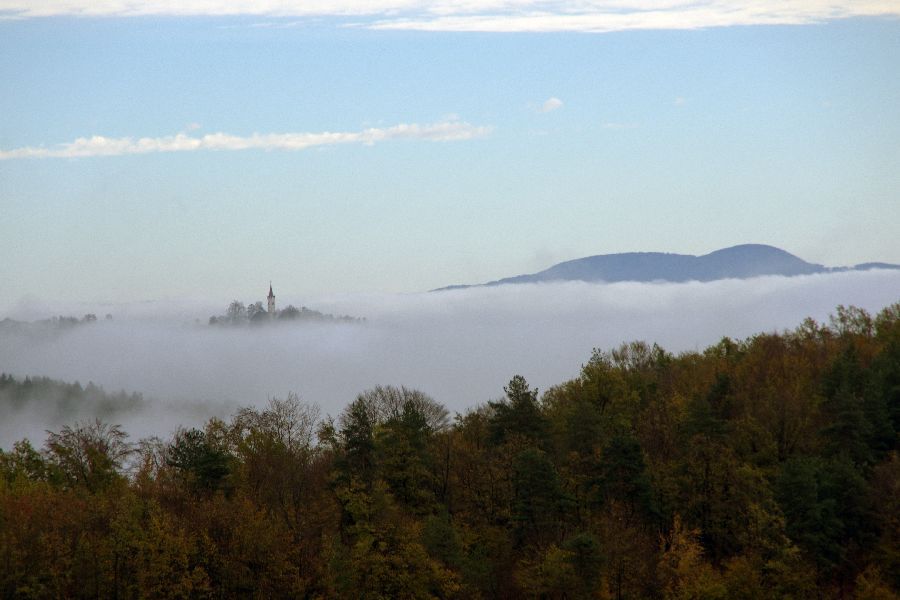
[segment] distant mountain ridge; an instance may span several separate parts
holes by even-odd
[[[631,281],[642,282],[663,281],[667,282],[708,281],[733,278],[743,279],[767,275],[792,276],[879,268],[886,269],[900,269],[900,265],[885,263],[864,263],[849,267],[829,267],[805,261],[796,256],[776,247],[760,244],[744,244],[718,250],[702,256],[655,252],[634,252],[591,256],[562,262],[540,272],[509,277],[481,284],[469,285],[452,285],[432,291],[443,291],[473,287],[556,281],[614,282]]]

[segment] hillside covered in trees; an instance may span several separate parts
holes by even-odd
[[[203,430],[179,430],[169,439],[131,442],[119,427],[104,423],[77,423],[50,434],[41,450],[24,441],[0,453],[0,593],[4,597],[570,598],[897,598],[900,582],[900,302],[873,316],[860,309],[840,307],[827,325],[808,320],[791,332],[758,335],[743,341],[725,339],[703,351],[674,354],[638,341],[608,352],[596,350],[576,378],[539,393],[517,374],[504,388],[505,395],[453,418],[423,392],[382,386],[362,393],[334,419],[294,396],[238,411],[228,420],[210,419]]]

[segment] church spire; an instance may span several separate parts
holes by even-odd
[[[269,292],[267,297],[268,303],[268,312],[270,316],[273,316],[275,312],[275,296],[272,289],[272,285],[270,280],[270,287]]]

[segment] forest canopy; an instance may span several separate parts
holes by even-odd
[[[170,436],[131,442],[121,427],[100,421],[75,423],[49,434],[41,449],[24,440],[0,452],[0,588],[3,597],[112,597],[605,598],[896,598],[900,587],[900,306],[898,302],[873,315],[855,307],[839,307],[826,325],[808,319],[791,332],[759,334],[745,340],[724,339],[703,351],[672,354],[657,346],[635,341],[610,351],[596,349],[575,378],[540,392],[519,375],[512,376],[501,397],[451,417],[442,405],[421,391],[387,386],[364,391],[334,418],[294,394]],[[17,390],[23,383],[4,376],[2,386]]]

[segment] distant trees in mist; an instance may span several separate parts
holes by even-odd
[[[779,598],[898,598],[900,579],[900,303],[873,316],[860,309],[839,307],[827,326],[808,319],[792,332],[760,334],[742,341],[726,338],[704,350],[676,355],[637,341],[610,351],[596,350],[575,378],[540,392],[519,375],[512,377],[500,397],[451,418],[444,406],[418,390],[383,385],[363,392],[334,418],[294,395],[270,401],[264,408],[241,408],[228,421],[212,417],[203,428],[179,430],[169,438],[129,442],[123,430],[100,421],[78,423],[50,434],[40,450],[24,440],[0,455],[0,596],[49,597],[565,598],[754,599]]]
[[[81,318],[73,316],[56,316],[31,322],[27,322],[19,321],[8,318],[0,319],[0,333],[34,332],[70,329],[79,325],[95,323],[98,319],[96,315],[92,313],[87,313]],[[112,320],[113,316],[110,314],[105,314],[105,320]]]
[[[109,392],[91,382],[84,386],[77,382],[67,383],[44,377],[33,377],[17,378],[9,374],[0,373],[0,413],[10,414],[17,411],[29,410],[51,415],[54,422],[64,422],[72,419],[81,414],[92,414],[105,419],[141,408],[144,402],[143,396],[137,393]]]
[[[252,324],[256,325],[277,322],[301,321],[316,322],[343,322],[348,323],[365,321],[364,319],[347,316],[338,316],[322,313],[304,306],[299,308],[289,305],[270,315],[260,301],[246,305],[237,299],[229,304],[224,314],[211,316],[208,321],[210,325],[221,325],[232,326]]]

